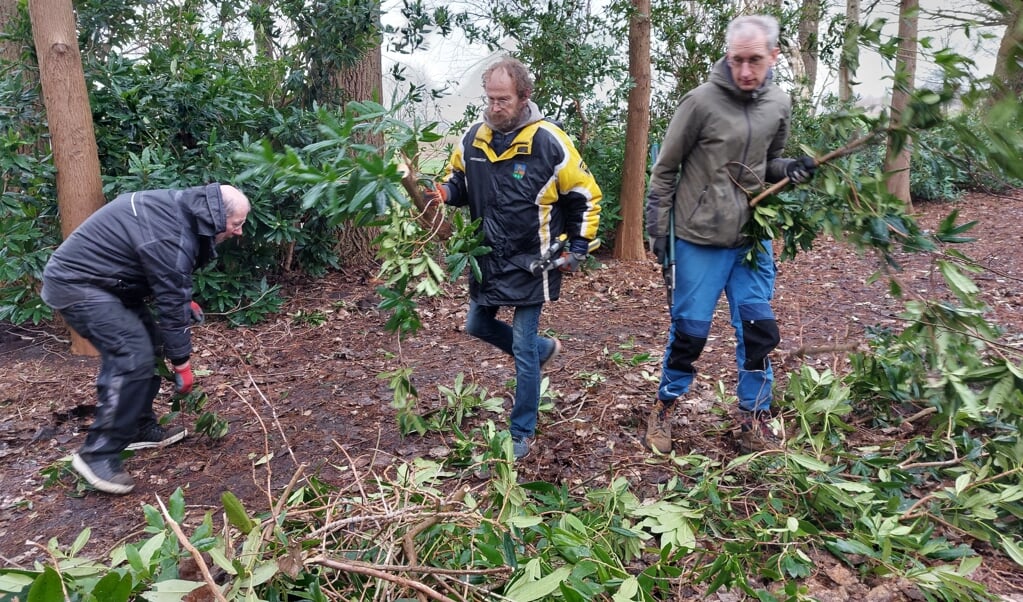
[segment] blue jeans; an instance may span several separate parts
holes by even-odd
[[[498,306],[481,306],[471,299],[466,324],[467,333],[494,346],[514,358],[516,377],[515,398],[510,420],[510,431],[513,438],[526,438],[534,436],[538,413],[541,379],[540,366],[542,358],[547,359],[554,350],[555,342],[538,334],[539,320],[542,304],[514,307],[512,325],[497,319]]]
[[[771,308],[776,270],[773,258],[771,241],[764,241],[765,251],[758,254],[752,267],[744,258],[750,247],[728,248],[696,245],[682,240],[676,240],[676,284],[671,312],[672,324],[663,363],[658,398],[664,401],[672,401],[688,392],[696,371],[692,364],[699,356],[709,335],[713,313],[722,292],[726,295],[730,312],[730,320],[735,330],[738,377],[737,394],[740,408],[749,411],[763,411],[771,408],[773,373],[767,354],[777,345],[779,338],[775,317]]]

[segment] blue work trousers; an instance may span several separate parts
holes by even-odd
[[[467,333],[496,347],[514,359],[516,378],[514,402],[510,420],[510,431],[513,438],[529,438],[534,436],[538,415],[541,380],[540,364],[542,358],[548,358],[554,349],[554,340],[538,335],[539,320],[542,304],[512,307],[514,313],[511,325],[495,318],[499,307],[479,305],[471,299],[466,324]]]
[[[777,325],[770,303],[773,296],[776,269],[773,258],[771,241],[763,241],[764,250],[757,254],[752,264],[745,259],[750,247],[728,248],[697,245],[678,239],[675,244],[676,260],[676,281],[671,312],[672,323],[663,363],[658,399],[671,402],[688,392],[695,375],[692,364],[702,351],[710,332],[712,317],[720,296],[724,292],[729,305],[731,322],[735,330],[738,377],[737,393],[740,408],[749,411],[762,411],[771,408],[773,373],[766,356],[778,343]],[[756,355],[755,366],[749,366],[747,355]],[[744,327],[750,336],[744,337]]]

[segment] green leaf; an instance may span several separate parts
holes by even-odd
[[[6,570],[0,571],[0,592],[16,593],[20,593],[28,587],[34,582],[35,578],[33,577],[34,573],[30,573],[23,571],[19,572]]]
[[[127,602],[132,592],[133,581],[130,574],[126,574],[122,575],[115,571],[111,571],[101,578],[92,589],[92,594],[97,601],[106,602]]]
[[[180,602],[185,595],[205,585],[203,582],[191,581],[176,579],[167,580],[155,583],[150,589],[142,593],[142,598],[151,602]]]
[[[999,534],[999,538],[1002,549],[1019,565],[1023,566],[1023,548],[1021,545],[1020,541],[1011,538],[1004,534]]]
[[[64,602],[65,599],[61,579],[56,570],[49,566],[45,566],[43,571],[33,582],[27,597],[27,602]]]
[[[242,502],[230,491],[224,491],[221,496],[221,500],[224,507],[227,518],[230,524],[241,531],[246,533],[252,529],[253,525],[253,521],[249,518]]]
[[[792,453],[787,456],[787,458],[809,470],[820,472],[828,472],[831,467],[827,464],[810,457],[802,454]]]
[[[546,576],[536,580],[520,579],[515,581],[504,595],[517,602],[530,602],[541,599],[558,590],[559,586],[571,573],[571,567],[565,566],[559,568]]]

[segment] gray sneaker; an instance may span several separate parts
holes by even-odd
[[[76,453],[72,459],[72,466],[89,484],[98,490],[113,494],[123,495],[129,493],[134,487],[133,479],[123,468],[119,457],[115,456],[96,458]]]
[[[513,438],[513,453],[515,460],[521,460],[528,456],[530,452],[531,440],[530,438],[522,437]]]
[[[128,450],[138,450],[154,448],[162,448],[182,440],[187,434],[187,430],[180,426],[174,426],[165,428],[155,423],[150,426],[138,432],[134,441],[125,448]]]

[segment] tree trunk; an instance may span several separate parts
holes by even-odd
[[[803,80],[799,82],[802,87],[801,97],[807,100],[811,100],[815,89],[819,56],[819,25],[821,9],[819,0],[805,0],[802,6],[798,28],[799,48],[799,54],[802,60],[803,68]]]
[[[651,27],[650,16],[651,5],[650,0],[632,0],[633,13],[630,19],[629,34],[629,70],[634,86],[629,93],[623,173],[620,192],[620,207],[621,221],[618,225],[615,239],[614,258],[622,260],[645,260],[643,229],[643,212],[649,126],[651,85],[650,36]]]
[[[382,93],[382,53],[380,44],[365,53],[357,65],[337,71],[332,78],[336,91],[344,102],[370,100],[380,100]],[[379,232],[377,228],[359,227],[349,222],[344,225],[344,231],[338,242],[339,255],[346,258],[352,264],[367,264],[375,258],[372,242]],[[382,147],[384,143],[382,134],[373,133],[362,136],[361,143]]]
[[[88,95],[77,41],[75,20],[71,0],[33,0],[28,3],[34,41],[40,69],[40,78],[50,134],[54,161],[57,170],[56,183],[62,233],[64,239],[90,215],[105,204],[100,177],[100,166]],[[72,354],[97,355],[96,349],[72,331]]]
[[[18,0],[0,0],[0,30],[6,33],[12,31],[14,25],[18,19]],[[21,61],[21,47],[17,40],[5,38],[0,39],[0,60],[10,63],[16,63]]]
[[[919,7],[918,0],[900,0],[899,49],[897,58],[891,105],[891,120],[893,124],[899,124],[915,86],[915,80]],[[905,203],[909,211],[913,211],[910,190],[910,175],[911,139],[907,137],[889,136],[885,163],[884,167],[886,172],[893,172],[887,183],[887,190]]]
[[[1004,4],[1007,9],[1005,14],[1006,26],[998,51],[992,79],[995,83],[995,88],[991,98],[996,101],[1008,98],[1023,98],[1023,50],[1023,0],[1010,0]]]
[[[847,0],[846,7],[846,22],[843,37],[842,49],[839,61],[839,74],[838,93],[840,101],[849,102],[853,97],[853,82],[852,78],[855,73],[858,62],[858,36],[860,12],[860,0]]]
[[[274,35],[273,29],[275,25],[270,9],[270,0],[252,0],[252,5],[249,10],[250,22],[253,32],[253,41],[256,54],[270,60],[276,59],[275,47],[273,39]]]

